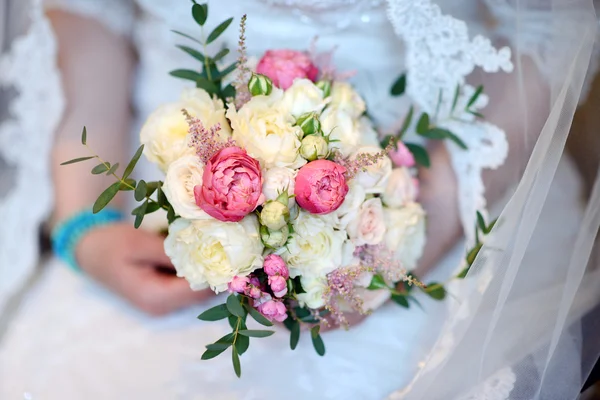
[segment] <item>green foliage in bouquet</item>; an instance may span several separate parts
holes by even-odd
[[[192,7],[192,17],[200,28],[200,40],[191,35],[175,30],[173,32],[192,41],[201,46],[201,50],[196,48],[184,45],[177,45],[177,47],[198,61],[201,65],[199,69],[178,69],[170,72],[171,75],[181,79],[193,81],[198,88],[202,88],[211,95],[215,95],[224,101],[235,96],[235,87],[231,84],[224,86],[223,82],[224,78],[235,70],[237,66],[237,62],[221,67],[222,60],[231,52],[228,48],[223,48],[213,55],[208,55],[208,51],[207,46],[212,43],[222,35],[231,24],[234,18],[230,18],[220,23],[206,36],[205,33],[205,26],[208,16],[208,4],[199,4],[194,1]]]
[[[110,203],[120,191],[133,191],[135,200],[142,203],[131,212],[135,217],[134,225],[137,229],[141,224],[145,215],[153,213],[160,209],[166,210],[169,224],[177,218],[162,189],[163,183],[162,181],[145,182],[144,180],[136,181],[130,177],[136,166],[143,152],[144,146],[142,145],[138,148],[131,160],[130,160],[120,176],[118,175],[119,163],[113,163],[105,161],[90,148],[87,143],[87,130],[84,126],[81,137],[81,142],[83,146],[87,148],[92,155],[73,159],[62,163],[61,165],[67,165],[95,159],[100,163],[91,169],[91,173],[95,175],[103,174],[114,177],[115,182],[112,184],[101,193],[95,202],[92,209],[94,213],[98,213]]]

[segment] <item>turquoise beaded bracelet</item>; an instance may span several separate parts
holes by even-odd
[[[123,216],[121,212],[113,209],[105,209],[95,214],[91,211],[87,210],[82,211],[65,220],[54,228],[51,235],[52,248],[56,256],[64,262],[75,271],[81,271],[75,259],[75,249],[81,238],[93,228],[110,224],[123,220]]]

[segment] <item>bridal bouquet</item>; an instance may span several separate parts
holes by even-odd
[[[368,314],[389,299],[408,308],[413,287],[419,287],[435,299],[442,299],[446,292],[441,284],[422,285],[410,272],[422,253],[425,240],[425,213],[416,201],[419,187],[416,177],[416,163],[428,164],[426,149],[401,140],[410,126],[425,137],[461,141],[452,133],[434,126],[425,113],[412,125],[412,108],[398,133],[380,138],[368,117],[365,102],[349,83],[331,67],[328,57],[292,50],[269,50],[251,67],[245,51],[245,17],[241,18],[240,59],[227,67],[220,64],[229,51],[225,48],[212,57],[188,46],[178,46],[203,64],[201,70],[175,70],[172,75],[195,82],[196,87],[184,90],[178,102],[164,105],[151,114],[141,131],[141,146],[120,178],[116,173],[118,166],[102,161],[92,172],[112,174],[118,179],[94,203],[95,213],[105,207],[120,190],[132,190],[141,205],[134,210],[136,228],[147,214],[164,208],[170,226],[164,247],[179,276],[188,280],[193,290],[212,289],[215,293],[230,292],[225,303],[205,311],[198,318],[209,322],[228,318],[232,331],[208,346],[201,359],[211,359],[231,348],[234,369],[238,377],[241,372],[239,358],[248,348],[251,338],[269,337],[275,331],[247,329],[247,315],[266,327],[280,321],[290,330],[290,348],[295,349],[302,331],[308,331],[318,355],[326,352],[320,333],[321,325],[349,325],[345,313]],[[142,153],[165,173],[164,182],[135,181],[129,177]],[[202,30],[208,17],[207,5],[193,3],[192,15]],[[231,18],[218,25],[203,43],[204,47],[219,37],[231,23]],[[406,79],[402,76],[392,89],[392,94],[401,94]]]

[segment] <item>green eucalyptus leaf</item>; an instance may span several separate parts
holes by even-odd
[[[194,19],[198,24],[198,25],[203,26],[205,23],[207,19],[208,13],[208,9],[207,4],[194,4],[192,7],[192,15]]]
[[[127,178],[133,171],[142,154],[144,149],[144,145],[142,144],[136,151],[136,152],[126,167],[123,175],[123,179]]]
[[[381,141],[380,143],[381,147],[385,149],[394,139],[395,141],[395,136],[391,135],[386,135]]]
[[[264,326],[273,326],[273,323],[270,321],[254,308],[248,304],[244,303],[244,307],[246,310],[255,321]]]
[[[240,303],[239,299],[235,294],[231,294],[227,299],[226,301],[226,305],[229,312],[234,315],[238,317],[243,317],[247,314],[246,313],[244,309]]]
[[[370,284],[367,288],[369,290],[373,290],[390,289],[389,287],[382,276],[377,274],[373,276],[373,277]]]
[[[235,346],[236,349],[239,354],[239,355],[243,355],[247,350],[249,347],[250,342],[250,338],[248,336],[238,335],[236,339]]]
[[[89,160],[94,158],[96,157],[90,156],[86,157],[82,157],[69,160],[60,164],[61,165],[67,165],[81,162]]]
[[[234,71],[237,67],[237,62],[238,61],[234,62],[219,72],[218,77],[218,79],[221,79],[225,77]]]
[[[152,202],[150,203],[149,203],[145,213],[147,215],[155,212],[161,208],[156,202]]]
[[[192,70],[182,69],[176,69],[178,70],[174,70],[169,73],[170,75],[181,79],[188,80],[196,82],[200,79],[205,79],[202,74]]]
[[[221,97],[224,99],[231,98],[235,97],[236,93],[236,90],[234,86],[230,84],[229,83],[226,87],[221,90]]]
[[[471,266],[474,262],[477,256],[483,245],[483,243],[478,243],[475,247],[471,249],[467,255],[466,260],[468,265]]]
[[[101,174],[109,170],[110,166],[110,164],[108,163],[101,163],[93,168],[91,171],[92,174],[96,175]]]
[[[121,186],[121,182],[115,182],[106,189],[98,198],[95,202],[93,206],[93,213],[97,213],[104,209],[117,194]]]
[[[145,197],[146,199],[147,190],[147,186],[145,181],[141,179],[138,183],[134,193],[134,197],[136,201],[142,201]]]
[[[159,186],[162,186],[163,182],[159,181],[153,181],[149,182],[146,182],[147,190],[147,196],[149,196],[153,194]]]
[[[395,302],[397,304],[405,308],[409,308],[411,306],[410,305],[405,295],[392,295],[391,298],[391,300]]]
[[[157,188],[157,201],[158,203],[161,207],[166,205],[168,204],[168,200],[162,189],[162,182]]]
[[[294,310],[295,313],[298,318],[303,318],[311,316],[311,312],[307,308],[297,307]]]
[[[176,30],[172,30],[172,32],[186,38],[191,40],[201,45],[203,45],[204,44],[195,38],[189,35],[182,32]]]
[[[466,111],[477,118],[481,118],[482,119],[486,117],[482,114],[478,112],[470,110]]]
[[[298,321],[292,320],[293,322],[290,329],[290,347],[293,351],[296,348],[299,342],[300,335],[301,329],[300,324]],[[290,319],[291,320],[292,319],[288,317],[288,319]]]
[[[413,106],[411,106],[403,122],[403,124],[397,136],[399,140],[400,139],[404,136],[408,129],[412,121],[412,119],[414,114],[414,110]]]
[[[241,367],[239,358],[239,354],[234,346],[232,349],[232,360],[233,366],[235,373],[238,377],[238,378],[241,377]]]
[[[470,98],[467,104],[466,109],[468,109],[472,106],[473,106],[483,91],[484,88],[483,85],[479,85],[474,93]]]
[[[458,279],[464,279],[466,276],[470,268],[469,267],[465,267],[456,277]]]
[[[231,315],[227,308],[226,304],[221,304],[207,310],[200,314],[197,318],[204,321],[215,321],[223,319],[228,317]]]
[[[484,232],[486,235],[490,233],[493,228],[496,224],[498,220],[499,219],[495,219],[488,225]]]
[[[237,332],[241,335],[249,337],[262,338],[270,336],[276,332],[269,330],[241,330]]]
[[[405,145],[408,149],[413,155],[416,163],[424,167],[429,168],[431,164],[429,156],[427,151],[425,147],[415,144],[409,143],[405,143]]]
[[[237,316],[231,315],[228,318],[228,322],[230,326],[233,330],[237,330],[238,328],[238,323],[239,319]]]
[[[215,344],[220,343],[226,343],[231,344],[234,342],[235,336],[236,338],[235,332],[231,332],[218,339],[215,343]]]
[[[458,100],[460,92],[460,86],[461,85],[457,84],[455,89],[452,104],[451,108],[451,112],[452,114],[455,110]]]
[[[199,51],[193,48],[187,46],[181,45],[177,45],[176,47],[180,49],[199,61],[203,63],[205,62],[205,56]]]
[[[173,223],[178,217],[175,214],[174,208],[172,206],[168,208],[167,215],[167,219],[169,224]]]
[[[419,132],[419,134],[426,138],[436,140],[440,140],[447,139],[452,141],[461,148],[466,150],[467,148],[466,144],[457,136],[449,130],[435,127],[435,128],[430,129],[423,132]]]
[[[311,337],[313,346],[318,355],[323,356],[325,353],[325,346],[323,341],[322,338],[319,333],[320,329],[320,325],[317,325],[312,328],[311,329]]]
[[[476,213],[477,221],[477,225],[480,230],[484,233],[486,233],[486,231],[487,227],[484,219],[482,214],[478,211]]]
[[[428,114],[427,113],[423,113],[420,117],[416,128],[417,133],[422,134],[422,135],[428,131],[429,131],[430,127],[430,119]]]
[[[442,300],[444,299],[446,295],[446,291],[444,287],[440,284],[435,282],[430,282],[425,289],[425,293],[429,295],[432,298],[438,300]]]
[[[124,183],[121,184],[119,190],[124,191],[129,191],[134,190],[134,189],[136,186],[136,182],[134,179],[128,178],[126,179],[124,179]]]
[[[110,175],[114,174],[117,170],[119,166],[119,163],[114,163],[106,173],[107,176]]]
[[[206,345],[206,349],[208,350],[215,351],[225,350],[231,346],[231,343],[213,343],[215,344],[210,344]]]
[[[144,217],[146,214],[146,210],[148,205],[148,201],[146,200],[138,209],[134,223],[134,226],[136,229],[140,227]]]
[[[227,48],[223,48],[223,49],[213,56],[211,61],[214,63],[218,62],[220,60],[224,57],[229,54],[230,50]]]
[[[393,96],[398,96],[402,95],[405,91],[406,87],[406,74],[402,74],[394,83],[391,88],[390,93]]]
[[[225,348],[226,349],[216,350],[208,350],[208,349],[202,354],[201,359],[204,360],[208,360],[216,357],[222,353],[227,349]]]
[[[219,87],[215,83],[208,79],[203,77],[201,77],[196,80],[196,87],[199,88],[206,90],[209,94],[215,94],[219,91]]]
[[[86,145],[87,139],[87,129],[84,125],[82,132],[81,139],[81,143],[84,145]]]
[[[233,18],[229,18],[217,26],[208,36],[206,42],[208,44],[212,43],[215,40],[227,29],[233,20]]]

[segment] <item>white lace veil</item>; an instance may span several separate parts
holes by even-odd
[[[396,31],[407,43],[408,92],[422,109],[430,109],[439,94],[420,92],[420,83],[434,78],[441,88],[452,91],[473,69],[489,71],[510,70],[507,51],[496,52],[483,37],[473,39],[478,32],[491,38],[497,44],[511,46],[514,68],[510,74],[514,86],[499,84],[500,92],[488,91],[491,106],[502,112],[492,115],[493,122],[505,130],[518,133],[516,142],[510,141],[510,153],[526,154],[536,145],[528,162],[509,159],[514,190],[466,279],[449,286],[447,319],[440,322],[440,336],[422,362],[411,385],[392,394],[391,398],[422,399],[557,399],[575,399],[600,351],[596,328],[600,291],[599,258],[592,257],[600,222],[600,184],[597,180],[582,217],[547,201],[549,189],[558,183],[556,172],[560,160],[566,156],[565,144],[574,113],[582,93],[596,35],[597,21],[591,0],[473,0],[472,15],[453,16],[479,22],[470,24],[468,33],[454,18],[439,18],[439,24],[426,24],[432,12],[441,17],[441,11],[428,0],[388,0],[389,15]],[[60,121],[63,105],[59,75],[55,65],[56,50],[48,22],[44,19],[40,0],[0,0],[0,106],[0,313],[7,299],[19,289],[37,262],[37,229],[52,206],[48,164],[53,133]],[[492,124],[469,125],[447,122],[476,152],[466,155],[449,146],[454,166],[462,171],[459,183],[462,192],[461,209],[468,244],[472,244],[476,210],[485,206],[480,169],[497,167],[500,161],[485,151],[490,141],[501,145],[502,136]],[[564,218],[565,227],[575,225],[575,235],[546,230],[541,217]],[[441,0],[442,12],[452,14],[460,0]],[[562,248],[544,246],[555,234],[565,238]],[[431,34],[422,35],[423,22]],[[486,51],[489,57],[477,58]]]
[[[560,203],[546,201],[552,185],[564,184],[556,174],[559,163],[566,155],[565,145],[575,110],[580,99],[597,34],[597,21],[591,1],[565,0],[489,0],[487,4],[498,41],[507,40],[512,48],[516,89],[501,93],[488,92],[492,103],[498,101],[505,106],[496,122],[502,129],[518,129],[518,140],[511,142],[510,152],[524,151],[536,144],[524,173],[515,173],[513,183],[518,184],[465,280],[452,284],[448,291],[457,297],[450,298],[448,316],[430,353],[425,356],[416,377],[409,386],[393,394],[390,398],[415,399],[576,399],[600,352],[600,342],[597,337],[600,296],[600,273],[595,246],[600,220],[600,174],[589,199],[582,199],[583,216],[561,207]],[[565,231],[549,231],[542,222],[549,219],[562,220]],[[563,238],[561,248],[549,247],[556,237]],[[391,12],[402,12],[402,7],[392,8]],[[571,190],[566,184],[558,190]],[[396,30],[402,32],[403,27],[397,25]],[[531,65],[538,70],[532,74]]]

